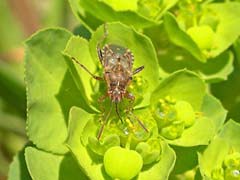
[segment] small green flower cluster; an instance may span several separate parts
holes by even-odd
[[[189,127],[193,125],[196,119],[194,110],[190,103],[181,100],[177,101],[169,96],[167,96],[163,99],[159,99],[159,100],[152,108],[152,114],[155,120],[156,120],[162,136],[168,139],[175,139],[180,137],[184,130],[184,129]]]
[[[238,152],[233,152],[229,154],[225,157],[225,158],[223,162],[221,167],[218,167],[212,170],[211,176],[213,180],[239,180],[240,178],[240,153]]]

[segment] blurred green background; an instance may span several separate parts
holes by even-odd
[[[39,29],[46,27],[59,26],[64,27],[71,30],[75,27],[77,23],[70,10],[67,0],[44,0],[40,1],[36,0],[0,0],[0,80],[0,180],[4,180],[7,179],[8,168],[14,156],[27,142],[25,129],[26,111],[26,100],[24,78],[24,40]]]

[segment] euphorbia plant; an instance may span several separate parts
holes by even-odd
[[[194,68],[197,72],[182,68],[176,69],[165,74],[152,42],[148,37],[133,28],[126,25],[132,22],[130,18],[123,23],[119,22],[107,23],[108,33],[106,39],[102,40],[104,35],[103,24],[95,30],[91,29],[91,39],[85,39],[61,28],[51,28],[42,30],[36,33],[26,41],[26,58],[25,63],[27,91],[27,132],[31,143],[17,157],[13,162],[10,173],[10,179],[14,177],[14,173],[19,173],[17,169],[20,165],[25,173],[23,178],[42,179],[122,179],[168,179],[171,173],[182,172],[174,169],[175,162],[179,163],[182,157],[175,157],[183,149],[194,151],[200,146],[207,149],[209,142],[214,142],[215,136],[223,126],[226,115],[226,111],[218,100],[210,94],[206,80],[217,78],[221,79],[221,75],[205,76]],[[106,81],[96,81],[76,63],[71,58],[73,57],[80,63],[87,67],[91,72],[99,76],[103,75],[103,67],[100,63],[96,49],[98,44],[102,47],[106,44],[116,44],[130,49],[134,56],[133,68],[144,65],[144,70],[133,78],[126,90],[134,94],[135,100],[133,104],[124,99],[118,104],[119,112],[111,111],[111,103],[109,97],[100,103],[98,99],[107,92]],[[121,17],[126,13],[145,20],[144,26],[140,26],[138,22],[134,24],[138,29],[153,23],[153,15],[148,14],[149,5],[143,6],[140,2],[137,12],[132,12],[135,4],[131,4],[127,9],[117,9],[110,1],[103,1],[99,7],[106,8],[111,11],[125,11],[117,13],[115,18]],[[168,13],[164,15],[166,32],[171,27],[177,33],[179,29],[172,25],[177,25],[173,16]],[[224,168],[238,155],[234,152],[224,162]],[[81,0],[81,3],[87,12],[93,13],[87,1]],[[200,154],[199,157],[201,175],[205,177],[205,171]],[[194,41],[195,32],[190,29],[187,37],[192,36],[190,42]],[[204,57],[199,48],[195,51],[194,57]],[[194,158],[191,169],[197,167],[199,163]],[[107,122],[100,136],[98,137],[103,122]],[[109,12],[105,11],[99,18],[104,19]],[[227,53],[218,58],[231,56]],[[105,6],[106,2],[110,4],[111,8]],[[81,10],[77,4],[77,12]],[[200,46],[206,46],[205,42]],[[150,20],[143,16],[148,16]]]

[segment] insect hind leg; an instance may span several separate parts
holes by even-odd
[[[121,121],[122,124],[123,122],[123,121],[120,115],[118,108],[118,103],[115,103],[115,107],[116,113],[118,117]]]
[[[149,131],[141,120],[135,115],[134,115],[131,111],[130,114],[137,122],[141,127],[142,129],[143,127],[143,129],[147,134]]]
[[[111,103],[111,106],[109,111],[103,121],[99,131],[98,132],[97,139],[99,140],[100,139],[103,132],[104,128],[107,123],[112,111],[113,105],[113,103]]]

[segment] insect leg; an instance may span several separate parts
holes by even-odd
[[[106,94],[101,96],[101,97],[98,98],[98,103],[101,105],[99,107],[102,112],[104,111],[103,101],[108,97],[108,96],[107,92]]]
[[[80,65],[81,69],[82,68],[91,75],[94,79],[99,80],[103,80],[103,78],[98,76],[96,76],[92,73],[82,64],[73,57],[71,59],[75,62]]]
[[[125,96],[126,98],[132,100],[130,101],[134,101],[135,100],[135,96],[131,93],[130,93],[127,91],[126,90]]]
[[[132,113],[130,114],[134,116],[134,117],[142,128],[148,133],[149,131],[148,130],[143,123],[137,116]]]
[[[139,67],[132,72],[132,75],[134,75],[140,72],[144,69],[144,66],[141,66]]]
[[[115,108],[117,115],[121,121],[123,123],[122,117],[121,119],[118,109],[118,105],[117,107],[118,103],[115,103]]]
[[[100,139],[103,132],[104,128],[107,123],[107,122],[112,111],[113,103],[111,103],[111,105],[110,109],[108,113],[104,119],[104,120],[98,133],[97,137],[98,141]]]

